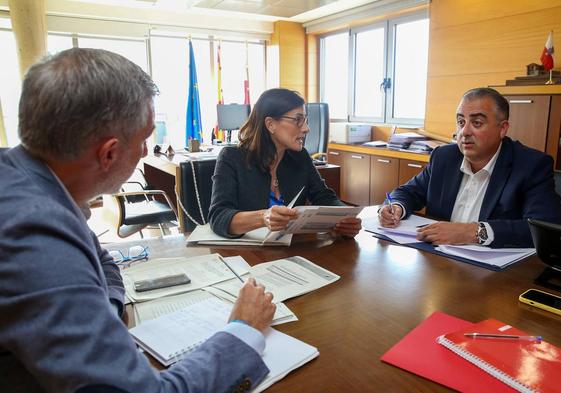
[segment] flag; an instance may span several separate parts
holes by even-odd
[[[553,37],[553,33],[552,30],[549,34],[540,58],[541,62],[546,70],[548,71],[552,69],[553,69],[554,65],[553,52],[554,54]]]
[[[217,88],[218,104],[224,104],[223,93],[221,83],[221,47],[219,41],[217,51]],[[224,131],[218,127],[218,123],[216,123],[213,133],[214,138],[221,141],[224,141]]]
[[[246,61],[245,66],[246,74],[246,78],[244,81],[244,104],[246,105],[250,105],[250,101],[249,80],[249,75],[248,54],[248,45],[247,40],[245,44],[246,52]]]
[[[198,86],[194,53],[191,39],[189,42],[189,87],[187,111],[186,122],[186,147],[188,144],[190,139],[196,139],[202,142],[202,129],[201,120],[200,103]]]

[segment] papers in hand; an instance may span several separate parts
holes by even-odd
[[[177,311],[146,322],[130,330],[131,334],[137,343],[161,363],[167,366],[179,360],[184,356],[195,349],[214,334],[226,325],[231,311],[231,306],[217,299],[207,299]],[[264,333],[266,344],[263,359],[270,371],[266,379],[253,391],[258,392],[262,391],[284,377],[291,371],[301,366],[319,355],[319,351],[314,347],[285,334],[270,328]]]
[[[321,232],[326,232],[332,230],[338,222],[345,218],[356,217],[362,211],[363,207],[339,206],[299,206],[295,208],[298,212],[298,216],[295,220],[291,220],[283,231],[270,232],[267,238],[273,240],[280,239],[288,234],[316,233]]]

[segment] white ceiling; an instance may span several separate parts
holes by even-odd
[[[242,16],[247,19],[251,19],[267,21],[286,20],[303,23],[368,4],[375,3],[384,0],[73,0],[82,3],[102,4],[128,7],[158,11],[194,12],[209,15],[225,16],[229,15],[236,16]]]

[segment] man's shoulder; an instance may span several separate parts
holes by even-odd
[[[503,142],[506,146],[511,148],[515,159],[524,157],[524,159],[540,160],[549,156],[542,151],[530,147],[523,144],[517,140],[513,140],[509,138],[505,138]]]

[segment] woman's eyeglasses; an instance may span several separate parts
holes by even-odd
[[[280,118],[284,118],[289,119],[295,122],[297,126],[297,127],[301,127],[305,124],[308,124],[308,116],[306,115],[299,115],[294,117],[283,115],[284,116],[280,116]]]

